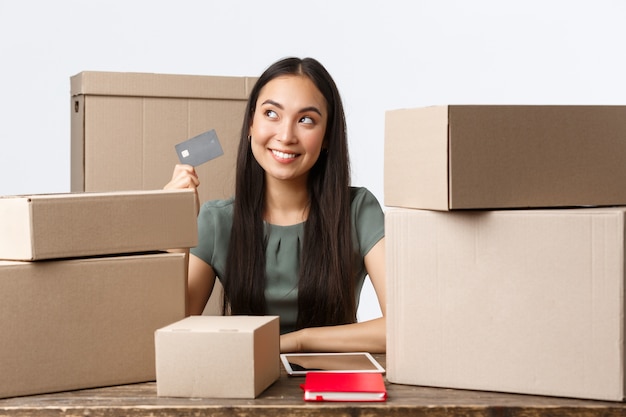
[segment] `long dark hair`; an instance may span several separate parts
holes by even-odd
[[[311,58],[286,58],[271,65],[258,79],[250,94],[243,122],[237,158],[234,214],[226,268],[224,311],[233,314],[263,315],[266,311],[264,291],[266,282],[265,271],[265,254],[266,244],[263,221],[265,188],[264,171],[253,156],[248,136],[260,90],[271,80],[283,75],[300,75],[308,77],[316,86],[325,98],[328,108],[328,118],[324,141],[325,148],[309,173],[307,186],[310,200],[309,214],[304,227],[304,236],[301,251],[298,292],[298,328],[351,323],[356,320],[356,315],[354,251],[352,245],[350,214],[350,171],[345,116],[339,92],[331,76],[319,62]]]

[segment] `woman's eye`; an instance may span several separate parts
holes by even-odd
[[[314,122],[314,120],[312,118],[308,116],[305,116],[300,119],[300,122],[307,124],[313,124]]]
[[[276,118],[278,117],[277,113],[273,110],[266,110],[265,113],[266,116],[270,118]]]

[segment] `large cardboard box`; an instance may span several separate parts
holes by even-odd
[[[139,382],[155,380],[154,349],[154,330],[183,318],[185,314],[185,254],[161,253],[158,254],[30,262],[0,261],[0,303],[2,310],[0,317],[0,397],[7,397]]]
[[[438,210],[625,205],[626,201],[626,165],[624,161],[626,150],[626,106],[450,105],[388,111],[386,115],[384,176],[385,206]]]
[[[280,377],[279,316],[190,316],[180,321],[164,327],[155,332],[157,396],[219,398],[255,398]]]
[[[624,324],[625,207],[617,208],[440,212],[391,208],[386,214],[386,237],[388,258],[387,379],[393,383],[620,401],[625,398]]]
[[[247,99],[256,78],[163,74],[85,71],[71,77],[71,191],[109,191],[151,189],[161,189],[170,179],[175,165],[178,161],[174,145],[211,129],[215,129],[224,150],[224,155],[198,167],[197,171],[201,184],[199,191],[201,201],[232,196],[234,189],[235,158]]]
[[[6,197],[0,198],[0,259],[21,260],[33,260],[113,254],[192,247],[197,244],[197,226],[195,202],[195,194],[190,190],[146,191],[97,193],[73,193]]]

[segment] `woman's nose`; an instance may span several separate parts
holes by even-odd
[[[290,143],[296,140],[295,130],[293,123],[288,121],[284,121],[281,125],[277,134],[277,139],[282,143]]]

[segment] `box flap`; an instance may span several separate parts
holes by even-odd
[[[237,333],[253,333],[259,328],[279,318],[276,316],[191,316],[172,324],[158,330],[160,332],[177,332],[186,331],[206,333],[222,333],[226,332]]]
[[[127,96],[148,97],[191,98],[220,99],[247,100],[256,78],[244,77],[210,76],[145,73],[83,71],[70,78],[72,96],[83,95]]]

